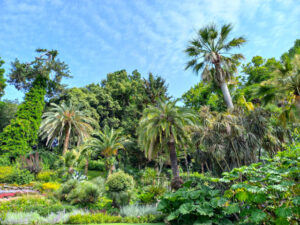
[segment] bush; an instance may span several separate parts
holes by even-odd
[[[72,205],[79,204],[84,206],[88,204],[89,203],[95,203],[97,200],[100,194],[100,190],[97,185],[91,182],[87,181],[85,181],[78,183],[78,184],[67,196],[67,201],[71,203]]]
[[[62,224],[68,221],[70,216],[73,215],[82,215],[86,213],[86,212],[76,210],[72,212],[67,212],[63,211],[55,213],[52,213],[45,217],[42,216],[36,212],[26,212],[28,213],[20,212],[9,212],[4,219],[1,224],[10,224],[8,225],[15,224]]]
[[[0,183],[10,183],[11,181],[11,177],[14,171],[14,168],[10,166],[0,166]]]
[[[161,214],[161,213],[157,211],[157,207],[154,205],[126,205],[128,206],[121,207],[120,212],[121,216],[130,217],[140,217],[150,215],[157,215]]]
[[[60,190],[59,188],[56,194],[58,198],[62,201],[66,201],[67,199],[68,194],[70,194],[70,192],[74,189],[75,189],[79,182],[76,180],[71,179],[69,180],[63,184],[61,185]]]
[[[57,191],[60,187],[61,185],[59,183],[47,182],[48,183],[43,183],[41,188],[43,192],[52,192]]]
[[[105,162],[104,162],[101,160],[90,160],[89,162],[88,169],[90,170],[105,171]]]
[[[229,173],[224,173],[224,177],[219,180],[227,183],[234,182],[230,189],[225,193],[226,197],[230,198],[239,203],[241,210],[241,222],[251,224],[298,224],[300,217],[300,199],[299,195],[300,191],[299,180],[300,163],[299,165],[300,149],[300,145],[289,148],[287,151],[281,152],[272,159],[268,159],[266,164],[258,163],[234,169]]]
[[[63,205],[59,202],[53,200],[55,199],[46,199],[45,197],[41,196],[24,196],[17,199],[14,199],[9,201],[1,202],[0,207],[0,218],[4,218],[7,212],[35,212],[42,216],[46,216],[53,212],[54,213],[61,211],[71,212],[74,208],[73,206],[69,206]]]
[[[112,200],[104,196],[105,197],[99,197],[97,201],[94,203],[92,203],[88,204],[88,209],[93,210],[103,210],[107,211],[111,209],[112,207]]]
[[[21,185],[28,184],[34,180],[34,175],[29,172],[28,170],[24,170],[16,168],[14,168],[13,172],[10,177],[10,182],[8,183],[15,183]]]
[[[55,172],[53,171],[42,171],[37,175],[36,180],[44,182],[54,181],[56,178]]]
[[[10,161],[8,157],[4,156],[1,156],[0,159],[0,168],[3,166],[9,166],[10,165]],[[1,169],[0,171],[1,173]]]
[[[149,186],[145,188],[139,196],[140,201],[145,204],[153,203],[157,203],[158,199],[165,193],[166,189],[162,187],[158,186]]]
[[[179,225],[183,224],[187,225],[194,224],[232,224],[233,217],[233,213],[239,212],[238,204],[232,204],[225,198],[221,196],[219,191],[214,189],[209,186],[200,185],[191,189],[186,183],[186,187],[184,187],[175,192],[168,193],[164,195],[158,206],[158,210],[168,215],[167,220],[170,224]]]
[[[69,220],[65,223],[72,224],[83,224],[100,223],[98,224],[107,223],[149,223],[158,222],[162,219],[161,218],[153,215],[150,215],[137,218],[138,217],[126,217],[114,216],[106,214],[100,213],[96,213],[98,214],[94,214],[76,215],[70,216]]]
[[[131,176],[127,174],[122,171],[113,174],[109,176],[106,182],[106,184],[108,188],[108,193],[109,197],[111,197],[115,206],[118,207],[128,204],[130,200],[134,186],[134,182],[132,176]]]

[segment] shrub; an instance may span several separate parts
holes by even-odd
[[[12,174],[13,174],[14,170],[14,168],[10,166],[0,166],[0,183],[10,183]]]
[[[43,183],[41,188],[43,192],[52,192],[56,191],[60,188],[60,184],[59,183],[47,182],[48,183]]]
[[[76,215],[70,216],[69,220],[65,223],[72,224],[81,224],[100,223],[98,224],[107,223],[146,223],[159,222],[161,218],[153,215],[150,215],[137,218],[138,217],[126,217],[114,216],[106,214],[100,213],[96,213],[98,214],[94,214]]]
[[[78,183],[76,187],[67,195],[67,201],[74,205],[75,204],[86,205],[89,203],[95,203],[97,200],[100,194],[100,190],[97,185],[91,182],[87,181],[83,181],[83,182]]]
[[[52,181],[56,179],[56,176],[54,171],[42,171],[36,176],[36,180],[44,182],[47,182]]]
[[[86,213],[86,212],[78,210],[76,210],[71,212],[67,212],[63,211],[55,213],[50,213],[48,216],[44,217],[40,215],[36,212],[26,212],[28,213],[20,212],[9,212],[4,219],[1,224],[10,224],[8,225],[15,224],[62,224],[68,221],[70,216],[73,215],[82,215]]]
[[[272,159],[268,159],[266,164],[258,163],[234,169],[229,173],[224,173],[224,177],[220,180],[224,182],[234,182],[230,189],[225,193],[226,197],[231,198],[237,202],[238,202],[241,208],[241,222],[251,224],[298,224],[300,217],[300,199],[299,195],[300,191],[299,180],[299,169],[300,145],[289,148],[287,151],[279,152],[277,156]]]
[[[23,169],[27,169],[28,170],[32,173],[36,175],[42,170],[41,161],[40,157],[38,152],[34,152],[36,153],[31,154],[27,157],[25,156],[21,156],[21,164]]]
[[[128,204],[130,200],[134,186],[134,182],[132,176],[131,176],[127,174],[122,171],[113,174],[109,176],[106,182],[106,184],[108,188],[108,193],[109,197],[111,197],[115,206],[118,207]]]
[[[157,203],[158,199],[165,193],[166,189],[162,187],[158,186],[149,186],[145,188],[139,196],[140,201],[145,204],[153,203]]]
[[[10,161],[8,157],[4,156],[1,156],[0,159],[0,168],[3,166],[9,166],[10,165]]]
[[[161,213],[157,211],[157,207],[154,205],[126,205],[128,206],[121,207],[120,212],[121,216],[132,217],[140,217],[150,215],[157,215],[161,214]]]
[[[105,210],[107,211],[111,209],[112,207],[112,200],[104,196],[103,197],[99,197],[95,203],[92,203],[88,204],[88,209],[93,210]]]
[[[105,179],[101,177],[97,177],[91,180],[91,182],[95,184],[96,184],[100,192],[103,193],[105,190]]]
[[[61,203],[56,201],[53,199],[46,199],[45,197],[41,196],[24,196],[17,199],[14,199],[9,201],[1,202],[0,207],[0,218],[4,218],[7,212],[35,212],[42,216],[46,216],[52,213],[55,213],[61,211],[69,212],[73,210],[75,208],[72,206],[66,205],[62,205]]]
[[[29,172],[28,170],[24,170],[16,168],[14,168],[13,172],[10,177],[10,183],[15,183],[21,185],[28,184],[32,181],[34,180],[34,175]]]
[[[69,180],[62,185],[61,186],[59,190],[57,192],[57,194],[56,194],[59,199],[63,201],[66,201],[67,199],[68,193],[69,195],[71,191],[78,185],[78,181],[76,180],[71,179]]]
[[[90,170],[105,171],[105,162],[101,160],[90,160],[89,162],[88,169]]]
[[[232,204],[225,198],[221,196],[219,191],[214,189],[209,186],[201,185],[190,189],[186,183],[186,187],[184,187],[175,192],[168,193],[164,195],[158,206],[158,210],[168,215],[167,220],[170,224],[179,225],[183,224],[187,225],[194,224],[232,224],[233,217],[233,213],[239,212],[239,208],[237,204]]]

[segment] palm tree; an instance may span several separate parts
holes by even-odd
[[[114,156],[117,156],[119,150],[125,149],[124,144],[128,142],[129,141],[126,137],[122,135],[122,131],[123,130],[119,129],[116,130],[107,126],[105,126],[103,130],[104,131],[99,131],[95,133],[94,134],[87,142],[85,146],[86,149],[91,149],[97,153],[98,152],[105,157],[106,157],[106,163],[109,170],[109,174],[111,174],[115,168],[114,165]]]
[[[214,80],[221,88],[226,105],[230,109],[234,108],[229,90],[228,91],[227,83],[232,77],[233,72],[237,71],[236,67],[239,60],[245,57],[241,54],[233,54],[228,52],[234,48],[239,47],[247,41],[242,37],[234,38],[228,41],[228,37],[233,28],[231,24],[226,24],[221,27],[220,31],[217,30],[216,26],[212,24],[203,28],[198,31],[198,36],[190,42],[190,46],[187,47],[185,51],[189,56],[194,58],[187,63],[186,69],[191,68],[197,73],[202,69],[202,77],[203,81],[209,81]]]
[[[138,130],[139,138],[139,142],[143,147],[145,152],[145,156],[150,160],[154,157],[158,157],[162,154],[169,153],[171,164],[173,177],[172,184],[172,188],[177,189],[182,185],[182,181],[179,175],[179,171],[178,167],[177,158],[176,147],[182,146],[189,141],[189,136],[185,126],[194,124],[196,118],[194,114],[190,112],[186,109],[175,106],[176,102],[167,102],[159,101],[156,106],[150,106],[144,110],[143,115],[140,121]],[[167,148],[167,152],[163,151]]]
[[[70,137],[77,137],[77,145],[78,147],[83,140],[89,136],[93,129],[92,125],[96,122],[91,118],[86,116],[85,112],[79,111],[75,106],[71,105],[73,104],[67,105],[63,102],[60,106],[54,103],[51,103],[52,108],[48,112],[44,113],[42,123],[40,129],[40,135],[43,139],[47,139],[46,145],[52,145],[56,138],[60,144],[64,139],[63,150],[63,155],[65,155],[67,151],[70,141]]]

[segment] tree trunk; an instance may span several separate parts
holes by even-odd
[[[296,106],[298,109],[299,111],[300,109],[300,96],[298,95],[297,94],[295,98],[296,102]]]
[[[71,130],[71,126],[69,125],[67,130],[66,131],[66,135],[63,148],[63,152],[62,155],[64,156],[66,153],[68,149],[69,142]]]
[[[88,157],[86,157],[85,170],[85,175],[87,176],[88,175],[88,171],[89,161]]]
[[[178,189],[182,186],[183,182],[180,177],[179,175],[179,171],[177,159],[176,149],[175,145],[175,141],[173,137],[171,137],[171,139],[168,144],[170,157],[172,172],[173,178],[171,184],[172,189],[178,190],[176,189]]]
[[[226,104],[228,109],[233,109],[234,107],[233,105],[231,96],[227,85],[226,82],[222,82],[220,85],[224,99],[224,100]]]

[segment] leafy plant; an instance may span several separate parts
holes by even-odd
[[[233,224],[234,218],[234,213],[239,213],[239,208],[237,203],[231,203],[225,198],[221,196],[220,191],[212,188],[210,186],[202,185],[192,188],[188,187],[187,182],[184,187],[175,192],[166,193],[162,198],[158,206],[158,211],[160,211],[167,215],[167,221],[171,224],[178,225],[183,224],[187,225],[191,224]]]
[[[142,203],[146,204],[157,203],[158,199],[165,193],[166,189],[160,186],[148,186],[144,188],[142,192],[138,197]]]
[[[226,191],[225,196],[231,198],[239,204],[241,209],[241,213],[240,215],[242,223],[247,223],[262,224],[266,223],[271,224],[298,224],[300,217],[300,203],[299,195],[300,191],[299,182],[299,171],[300,166],[299,162],[300,152],[300,145],[294,146],[283,152],[279,152],[277,156],[272,159],[266,159],[266,164],[258,163],[234,169],[229,173],[224,173],[224,177],[220,181],[233,183],[230,190]]]
[[[158,215],[161,213],[157,211],[157,209],[156,205],[128,205],[120,208],[120,212],[121,216],[128,217],[140,217],[148,215]]]
[[[56,179],[56,176],[54,171],[49,171],[50,170],[46,171],[42,171],[36,176],[36,180],[46,182],[52,181]]]

